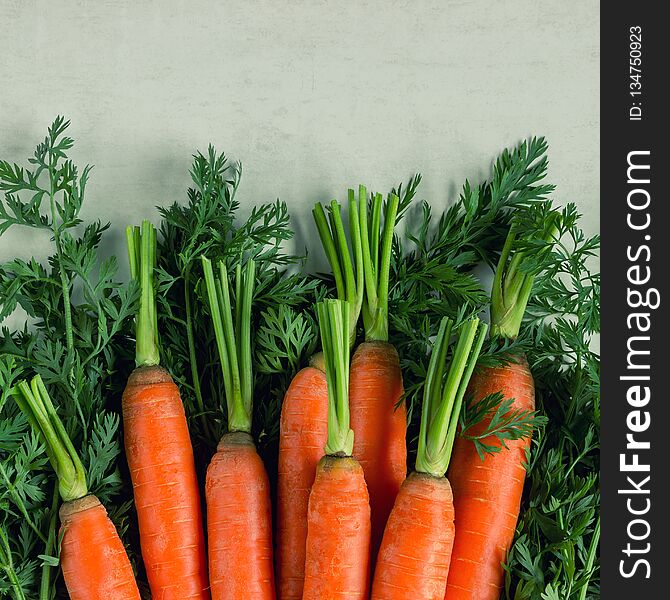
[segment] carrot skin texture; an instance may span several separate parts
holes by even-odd
[[[201,504],[192,448],[184,410],[178,389],[167,371],[159,366],[138,367],[130,376],[122,398],[125,448],[132,481],[138,517],[142,554],[153,598],[164,600],[210,599]]]
[[[71,600],[140,600],[140,595],[129,559],[115,527],[109,518],[105,509],[95,496],[87,495],[82,498],[63,504],[60,509],[62,542],[61,546],[60,563],[65,583]]]
[[[446,600],[498,600],[503,583],[504,573],[501,563],[505,561],[514,536],[526,474],[525,468],[526,450],[530,445],[530,439],[507,441],[508,449],[480,460],[473,442],[457,436],[448,474],[453,488],[456,519],[456,534],[446,594]],[[477,399],[502,390],[505,398],[514,398],[512,409],[535,410],[534,382],[525,357],[521,357],[518,362],[499,367],[476,369],[467,392]],[[500,444],[495,437],[485,439],[486,444]],[[481,432],[487,425],[485,420],[473,432]]]
[[[396,497],[407,475],[406,425],[407,419],[405,401],[400,402],[403,392],[402,376],[397,352],[393,345],[385,342],[364,342],[357,347],[351,362],[349,395],[351,428],[354,432],[354,446],[353,455],[360,463],[363,468],[370,498],[372,534],[371,541],[373,564],[384,534],[384,529]]]
[[[454,507],[451,487],[447,479],[415,472],[410,474],[402,485],[387,523],[377,560],[372,589],[371,600],[440,600],[444,598],[454,538]]]
[[[307,536],[307,520],[309,497],[319,461],[322,457],[327,440],[328,391],[325,373],[313,367],[306,367],[296,374],[285,395],[281,410],[279,448],[277,492],[277,525],[276,532],[278,596],[283,600],[301,600],[303,593],[305,562],[305,547]]]
[[[207,470],[206,487],[210,577],[212,600],[236,600],[242,598],[257,600],[273,600],[275,596],[273,561],[271,503],[268,477],[263,463],[249,434],[234,431],[223,436]]]
[[[350,457],[324,456],[319,463],[309,499],[305,573],[303,600],[364,600],[368,598],[370,573],[369,564],[370,540],[370,515],[369,498],[362,468],[356,460]]]

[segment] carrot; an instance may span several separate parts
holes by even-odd
[[[192,447],[184,409],[178,389],[168,372],[159,365],[158,341],[153,283],[153,270],[155,266],[155,229],[147,220],[140,227],[126,229],[132,278],[139,281],[141,294],[136,326],[136,369],[129,377],[122,399],[125,450],[130,472],[138,518],[142,555],[153,598],[168,600],[209,599],[204,535],[200,497]]]
[[[284,397],[280,420],[279,455],[278,460],[276,550],[277,576],[279,596],[282,600],[298,600],[302,599],[305,565],[305,548],[307,533],[307,516],[310,491],[315,478],[316,469],[327,441],[328,392],[325,372],[310,365],[296,374]]]
[[[455,532],[454,520],[455,514],[451,486],[444,476],[448,467],[464,395],[485,337],[487,327],[475,317],[461,325],[449,369],[444,373],[452,322],[444,318],[441,323],[431,358],[425,385],[415,471],[405,479],[396,498],[385,529],[376,564],[371,595],[372,600],[442,600],[445,593]]]
[[[455,543],[447,595],[448,600],[466,599],[497,600],[503,583],[502,567],[514,536],[526,474],[524,466],[527,450],[530,446],[530,438],[506,441],[506,448],[496,454],[488,455],[482,461],[473,442],[459,437],[455,445],[449,476],[453,486],[458,528]],[[469,391],[473,398],[482,398],[502,390],[505,397],[514,399],[512,410],[534,410],[534,392],[533,379],[525,358],[519,358],[519,362],[502,367],[479,368],[473,377]],[[482,441],[497,447],[503,443],[491,436]],[[491,417],[476,426],[474,433],[484,429]]]
[[[330,212],[330,228],[322,207],[317,203],[314,214],[322,243],[333,272],[339,299],[348,300],[352,308],[350,323],[350,340],[355,342],[357,317],[362,311],[365,333],[365,342],[359,345],[352,359],[349,396],[352,429],[355,433],[353,455],[363,467],[370,496],[372,527],[371,554],[374,563],[386,523],[395,498],[407,474],[406,435],[406,408],[403,399],[403,387],[398,355],[394,347],[388,343],[388,309],[389,275],[393,234],[399,202],[396,194],[390,194],[384,208],[381,194],[374,194],[369,201],[366,188],[360,185],[357,200],[353,190],[349,190],[349,210],[351,242],[354,258],[352,262],[346,241],[337,203],[333,201]]]
[[[350,428],[348,400],[349,350],[347,325],[350,321],[349,303],[339,300],[327,300],[317,305],[328,389],[328,433],[324,457],[319,461],[314,482],[309,496],[303,600],[339,600],[343,598],[354,600],[367,598],[369,589],[370,515],[369,497],[363,471],[359,463],[352,457],[354,433]]]
[[[460,437],[456,442],[449,474],[453,486],[457,528],[446,595],[447,600],[498,600],[503,585],[505,561],[515,533],[526,474],[524,465],[531,441],[529,432],[518,438],[503,441],[493,436],[487,436],[482,440],[492,451],[481,457],[471,440]],[[537,271],[524,264],[528,258],[539,265],[538,256],[550,249],[556,235],[555,212],[549,212],[540,223],[513,223],[502,251],[493,282],[491,309],[491,331],[494,338],[513,341],[518,335]],[[474,402],[497,392],[510,401],[510,410],[531,413],[535,408],[533,377],[525,356],[519,354],[503,366],[478,368],[472,380],[469,393]],[[488,414],[468,432],[470,437],[482,434],[490,423],[492,414]],[[523,246],[534,235],[537,239],[529,251]],[[517,237],[520,233],[525,237],[520,241]]]
[[[59,511],[61,522],[61,538],[60,563],[70,600],[140,600],[140,595],[128,556],[116,530],[99,500],[88,492],[85,472],[80,459],[58,415],[40,376],[36,375],[29,384],[25,381],[19,382],[13,392],[14,398],[32,426],[42,439],[49,459],[58,477],[59,492],[63,501]]]
[[[350,379],[351,426],[355,434],[353,454],[363,467],[370,495],[372,526],[371,557],[374,565],[385,527],[395,499],[407,474],[407,462],[406,439],[407,419],[405,403],[402,399],[403,387],[398,355],[394,346],[385,342],[366,342],[359,345],[352,358]]]
[[[233,316],[228,274],[224,262],[219,262],[219,278],[215,276],[210,261],[203,256],[203,267],[209,304],[221,366],[226,399],[229,432],[223,436],[207,469],[206,486],[210,582],[213,600],[252,598],[256,600],[275,599],[272,540],[271,503],[267,473],[251,436],[253,392],[253,379],[251,367],[251,313],[255,276],[255,263],[249,259],[243,274],[241,263],[237,264],[235,288],[235,311]]]

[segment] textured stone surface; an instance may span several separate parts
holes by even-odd
[[[490,161],[501,148],[531,134],[545,134],[550,142],[550,180],[558,184],[560,201],[575,201],[586,214],[585,228],[591,233],[598,229],[599,57],[598,3],[594,1],[408,2],[393,0],[343,3],[294,1],[154,2],[134,0],[84,2],[0,0],[0,156],[14,159],[28,156],[55,114],[63,113],[73,120],[71,132],[78,142],[75,157],[95,164],[85,216],[114,221],[107,249],[124,255],[122,227],[143,217],[158,218],[154,205],[184,199],[191,153],[212,142],[245,165],[239,198],[247,205],[281,197],[290,204],[299,247],[315,239],[309,210],[315,200],[344,199],[347,186],[362,182],[383,191],[419,170],[425,175],[422,193],[439,210],[453,200],[465,177],[477,181],[487,174]],[[37,252],[46,242],[25,231],[19,240],[25,251]],[[15,255],[18,234],[0,239],[0,258]],[[318,249],[310,267],[326,266]]]

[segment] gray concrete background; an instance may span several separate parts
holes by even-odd
[[[72,118],[71,134],[76,140],[75,159],[95,164],[84,215],[114,222],[107,249],[124,255],[122,230],[127,223],[158,216],[153,206],[184,199],[191,154],[211,142],[245,166],[239,195],[245,212],[253,205],[280,197],[289,204],[301,247],[314,232],[309,211],[315,201],[345,196],[346,187],[363,183],[383,191],[419,170],[425,176],[420,195],[440,210],[453,200],[466,177],[476,182],[488,174],[492,160],[502,148],[530,135],[546,135],[550,144],[550,181],[558,184],[557,200],[576,202],[585,215],[584,226],[589,234],[599,229],[599,3],[594,1],[369,1],[365,2],[245,1],[38,1],[0,0],[0,158],[26,159],[56,113]],[[0,238],[0,258],[36,251],[47,242],[26,231]]]

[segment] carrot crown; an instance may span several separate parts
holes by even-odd
[[[523,318],[532,290],[535,277],[542,269],[544,255],[551,249],[558,232],[559,213],[552,210],[549,202],[544,202],[519,213],[519,218],[513,221],[498,262],[493,282],[491,308],[490,307],[492,336],[514,339],[518,336]]]
[[[243,272],[241,262],[237,264],[235,275],[235,308],[233,313],[229,278],[227,269],[223,261],[218,262],[219,276],[215,275],[210,260],[203,256],[202,261],[209,304],[223,377],[227,408],[229,431],[251,432],[252,420],[253,385],[251,347],[251,311],[254,291],[255,271],[255,261],[248,260]]]
[[[453,326],[453,321],[445,317],[441,322],[437,337],[434,345],[424,386],[424,395],[421,418],[418,449],[415,471],[443,478],[448,468],[457,430],[458,421],[464,396],[487,332],[487,326],[475,317],[463,323],[458,329],[457,338],[448,369],[446,367],[449,342]]]
[[[85,470],[65,428],[56,411],[40,375],[35,375],[29,383],[24,380],[19,382],[11,392],[18,406],[26,416],[31,426],[40,436],[45,445],[47,456],[57,476],[59,484],[59,491],[63,501],[71,501],[85,496],[88,492]]]
[[[350,427],[350,417],[348,391],[349,387],[349,379],[350,349],[347,325],[350,321],[350,311],[349,302],[329,299],[321,302],[316,305],[322,344],[328,390],[328,420],[327,443],[325,449],[326,455],[343,455],[350,456],[353,451],[354,433]]]
[[[351,345],[355,341],[358,318],[362,310],[366,341],[388,341],[388,297],[390,264],[393,234],[399,203],[398,195],[390,194],[384,205],[381,194],[375,194],[368,200],[367,188],[360,184],[357,198],[353,189],[348,189],[349,226],[353,256],[349,249],[343,223],[340,204],[334,199],[330,204],[327,212],[319,202],[314,206],[313,214],[322,244],[333,273],[338,298],[350,302],[349,337]],[[384,221],[382,230],[382,212],[384,212]]]
[[[390,193],[383,207],[382,195],[377,193],[369,201],[370,212],[368,216],[368,202],[365,196],[364,187],[362,195],[359,191],[359,219],[363,256],[365,295],[362,309],[366,341],[388,341],[388,303],[390,266],[393,234],[400,200],[396,194]],[[384,214],[383,230],[381,228],[381,219],[382,207]]]
[[[127,227],[126,236],[129,259],[131,278],[139,283],[140,289],[140,305],[136,320],[136,366],[158,365],[160,360],[159,353],[157,317],[154,284],[153,277],[156,264],[156,231],[154,227],[148,220],[143,220],[141,227]]]
[[[350,346],[354,343],[356,336],[356,328],[363,301],[364,286],[363,257],[360,234],[357,205],[353,190],[349,190],[349,227],[354,257],[353,261],[348,245],[341,213],[341,206],[336,200],[332,200],[326,211],[321,203],[317,203],[312,211],[321,242],[333,273],[338,298],[349,303],[350,308],[348,326],[348,331]],[[359,190],[359,197],[365,198],[365,189],[362,185]]]

